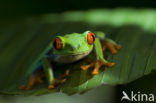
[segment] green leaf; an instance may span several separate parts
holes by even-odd
[[[112,85],[123,84],[128,83],[148,74],[153,70],[156,69],[156,65],[155,61],[156,55],[156,44],[155,40],[156,36],[156,23],[154,18],[156,18],[156,14],[155,10],[144,10],[122,9],[117,9],[113,10],[93,10],[85,12],[83,11],[66,12],[61,14],[53,14],[45,15],[38,17],[29,17],[16,20],[2,21],[0,28],[0,94],[14,94],[35,95],[39,95],[48,93],[60,91],[69,94],[78,93],[82,93],[92,88],[94,88],[102,84],[108,84]],[[80,70],[80,65],[87,64],[86,61],[87,58],[83,60],[75,63],[64,66],[58,66],[57,69],[54,69],[54,73],[57,75],[64,72],[66,68],[71,71],[66,83],[62,85],[50,92],[47,88],[48,85],[46,81],[43,85],[38,85],[33,89],[29,91],[22,91],[18,90],[18,87],[26,82],[28,78],[26,77],[36,68],[36,64],[46,51],[45,49],[56,35],[62,35],[67,33],[78,32],[83,32],[87,30],[96,31],[101,31],[105,33],[110,38],[114,40],[118,43],[122,45],[122,49],[115,55],[110,54],[112,53],[106,52],[103,54],[108,61],[112,61],[116,63],[115,67],[111,68],[102,68],[99,74],[93,77],[90,75],[92,70],[84,71]],[[88,58],[94,60],[94,56],[92,53]]]

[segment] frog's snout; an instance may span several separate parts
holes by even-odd
[[[80,48],[80,44],[76,45],[78,46],[72,46],[72,49],[75,50]]]

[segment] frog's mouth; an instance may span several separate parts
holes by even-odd
[[[72,63],[81,59],[88,55],[92,50],[89,51],[75,54],[58,55],[54,55],[52,59],[56,62],[65,63]]]

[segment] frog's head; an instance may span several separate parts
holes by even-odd
[[[79,33],[66,34],[68,35],[62,36],[57,36],[53,41],[53,45],[54,51],[53,49],[54,54],[59,55],[78,55],[83,54],[90,53],[90,52],[93,48],[94,40],[95,42],[95,37],[94,33],[90,32],[91,31],[87,31],[81,34]]]

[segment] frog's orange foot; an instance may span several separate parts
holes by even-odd
[[[110,42],[103,40],[101,41],[102,47],[102,49],[104,52],[107,48],[112,54],[116,54],[117,52],[121,47],[122,46],[118,44],[114,44]]]
[[[117,44],[116,46],[115,44],[115,48],[118,50],[120,50],[121,46],[122,45]]]
[[[61,78],[63,79],[55,79],[53,83],[48,86],[48,89],[51,90],[52,90],[59,85],[65,83],[66,82],[66,78]]]
[[[43,83],[43,80],[42,80],[45,76],[43,72],[42,73],[38,73],[34,74],[29,78],[28,83],[24,84],[26,85],[21,85],[19,88],[19,90],[31,90],[36,84],[40,84]],[[65,73],[59,76],[57,80],[56,78],[53,83],[48,86],[48,89],[53,89],[59,85],[60,84],[62,84],[66,82],[66,78],[69,74],[69,69],[67,69]]]
[[[38,73],[34,74],[29,78],[28,84],[27,82],[25,85],[21,85],[19,88],[19,90],[31,90],[38,82],[38,84],[42,84],[43,82],[43,80],[42,80],[44,76],[44,75],[40,73],[36,74]]]
[[[107,42],[106,41],[106,46],[108,49],[112,54],[116,54],[117,52],[121,47],[121,45],[117,45],[119,44],[115,45],[111,44],[113,43]]]
[[[48,87],[48,89],[54,89],[55,87],[55,85],[54,84],[50,84]]]
[[[57,79],[55,79],[53,83],[48,86],[48,89],[52,90],[53,89],[58,86],[58,85],[63,84],[65,83],[67,79],[65,78],[70,74],[68,73],[70,72],[68,68],[65,73],[60,75],[59,76]]]
[[[99,72],[100,67],[103,66],[112,67],[116,64],[112,62],[105,62],[102,60],[97,60],[87,65],[83,65],[79,67],[83,70],[86,70],[90,68],[94,67],[94,68],[91,74],[93,75],[91,76],[97,75]]]

